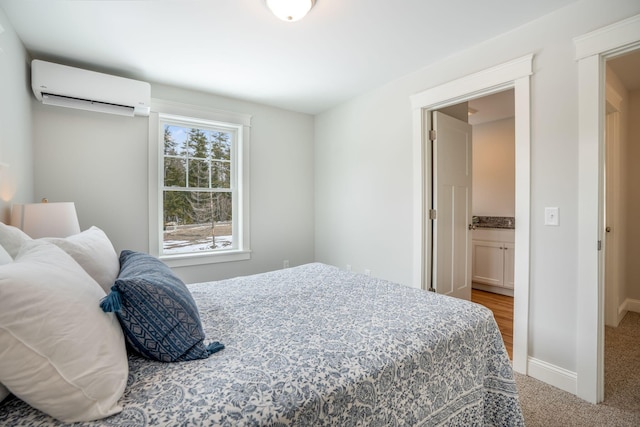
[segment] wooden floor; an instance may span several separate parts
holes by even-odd
[[[490,309],[493,313],[503,338],[510,359],[512,359],[513,339],[513,297],[472,289],[472,301],[482,305]]]

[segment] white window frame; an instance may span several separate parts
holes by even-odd
[[[250,259],[249,192],[249,158],[251,115],[230,112],[154,99],[152,99],[149,121],[149,253],[158,257],[170,267],[176,267],[245,260]],[[163,243],[163,192],[164,188],[163,175],[164,156],[163,125],[165,121],[205,128],[215,126],[228,128],[238,134],[233,159],[236,170],[235,179],[237,185],[233,224],[233,234],[234,244],[232,249],[202,252],[194,252],[175,254],[160,254]]]

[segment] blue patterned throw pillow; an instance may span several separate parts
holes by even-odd
[[[205,335],[203,331],[197,307],[189,291],[182,281],[160,260],[148,254],[125,250],[120,253],[120,271],[109,295],[102,300],[100,305],[105,312],[116,312],[128,344],[141,355],[150,359],[165,362],[185,361],[206,358],[212,353],[225,347],[217,342],[205,346],[204,341]]]

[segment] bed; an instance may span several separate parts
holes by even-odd
[[[524,425],[511,366],[501,336],[491,312],[479,305],[407,287],[317,263],[277,271],[215,282],[187,285],[197,305],[206,335],[223,343],[226,348],[204,359],[173,363],[151,361],[131,353],[128,357],[129,371],[125,392],[120,401],[122,412],[100,420],[73,424],[79,426],[285,426],[345,426]],[[0,406],[0,425],[25,426],[60,426],[65,424],[29,406],[17,398],[9,397]]]

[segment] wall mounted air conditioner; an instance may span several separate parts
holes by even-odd
[[[72,67],[39,60],[33,60],[31,66],[32,88],[36,98],[44,104],[129,116],[148,116],[150,112],[150,87],[149,83]]]

